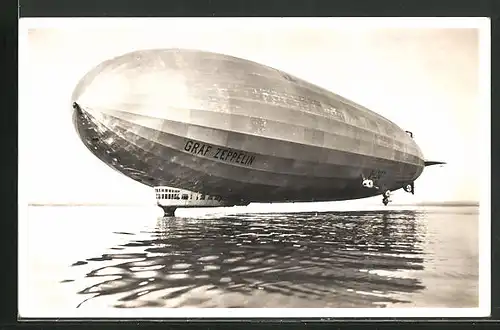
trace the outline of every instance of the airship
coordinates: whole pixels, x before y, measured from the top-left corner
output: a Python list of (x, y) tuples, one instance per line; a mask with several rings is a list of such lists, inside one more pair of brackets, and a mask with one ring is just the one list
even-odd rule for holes
[(325, 89), (277, 69), (242, 58), (205, 51), (186, 49), (148, 49), (131, 52), (105, 61), (88, 72), (78, 83), (72, 95), (73, 124), (83, 144), (105, 164), (130, 178), (155, 189), (157, 202), (167, 215), (173, 215), (176, 208), (246, 205), (252, 202), (263, 203), (335, 201), (357, 199), (381, 195), (384, 206), (390, 202), (391, 192), (401, 189), (413, 194), (416, 180), (427, 166), (445, 163), (437, 161), (426, 161), (412, 134), (377, 113)]

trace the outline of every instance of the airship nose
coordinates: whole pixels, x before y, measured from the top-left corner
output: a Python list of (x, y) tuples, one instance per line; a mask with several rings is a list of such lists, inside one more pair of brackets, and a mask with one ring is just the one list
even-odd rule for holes
[(77, 132), (84, 143), (89, 149), (94, 150), (98, 149), (96, 144), (101, 138), (100, 134), (95, 128), (91, 119), (88, 113), (76, 102), (72, 102), (73, 116), (73, 123)]
[(89, 120), (89, 116), (88, 112), (83, 109), (77, 102), (73, 102), (72, 104), (73, 114), (73, 123), (77, 131), (81, 134), (86, 127), (90, 124)]
[(73, 116), (73, 123), (80, 138), (83, 143), (93, 154), (113, 167), (117, 168), (121, 167), (118, 161), (117, 151), (116, 138), (110, 129), (107, 128), (99, 119), (95, 118), (96, 112), (83, 106), (76, 102), (72, 102)]
[(82, 115), (82, 110), (80, 106), (79, 106), (77, 102), (73, 102), (72, 107), (75, 112), (75, 115)]
[[(72, 102), (73, 116), (73, 123), (79, 137), (88, 150), (109, 166), (116, 170), (145, 184), (149, 185), (153, 185), (154, 179), (143, 171), (148, 167), (142, 160), (143, 154), (140, 153), (145, 150), (135, 147), (122, 136), (116, 133), (117, 127), (113, 128), (112, 123), (103, 116), (103, 113), (85, 105), (77, 102)], [(126, 148), (132, 148), (132, 152)], [(136, 154), (140, 156), (135, 157)]]
[(73, 102), (72, 104), (73, 114), (73, 121), (77, 129), (77, 131), (79, 126), (81, 126), (90, 119), (89, 117), (90, 113), (83, 107), (79, 104), (77, 102)]

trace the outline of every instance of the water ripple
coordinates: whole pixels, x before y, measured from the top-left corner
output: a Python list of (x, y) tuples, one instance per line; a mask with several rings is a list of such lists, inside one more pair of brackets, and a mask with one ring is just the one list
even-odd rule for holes
[(159, 219), (154, 230), (137, 233), (141, 238), (134, 239), (134, 233), (115, 232), (115, 235), (130, 236), (130, 242), (111, 248), (113, 252), (75, 262), (74, 266), (87, 264), (91, 270), (85, 275), (87, 279), (104, 278), (78, 291), (84, 295), (92, 294), (85, 303), (104, 296), (109, 297), (111, 306), (126, 308), (147, 306), (255, 307), (271, 306), (278, 307), (288, 306), (299, 307), (335, 307), (350, 306), (369, 307), (384, 306), (391, 303), (407, 303), (398, 293), (412, 293), (423, 289), (425, 285), (411, 273), (424, 269), (424, 255), (421, 242), (425, 236), (416, 211), (392, 212), (366, 212), (238, 215), (204, 219), (171, 218)]

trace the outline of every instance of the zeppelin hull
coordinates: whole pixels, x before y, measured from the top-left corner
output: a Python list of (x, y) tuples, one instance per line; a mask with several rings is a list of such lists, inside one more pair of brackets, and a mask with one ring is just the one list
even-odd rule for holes
[(413, 140), (398, 127), (386, 119), (341, 97), (276, 70), (251, 62), (213, 53), (173, 50), (154, 50), (129, 54), (104, 63), (89, 73), (78, 85), (73, 96), (75, 104), (74, 123), (83, 142), (94, 154), (111, 167), (138, 181), (151, 186), (172, 186), (209, 194), (217, 194), (226, 199), (256, 201), (318, 201), (351, 199), (372, 196), (374, 192), (361, 186), (361, 178), (374, 175), (386, 183), (388, 189), (395, 190), (416, 179), (422, 172), (424, 165), (422, 154)]
[[(419, 173), (419, 167), (353, 153), (333, 151), (331, 157), (304, 159), (307, 154), (316, 155), (321, 150), (309, 150), (303, 146), (285, 142), (275, 147), (280, 151), (289, 150), (292, 155), (296, 153), (301, 155), (298, 159), (286, 158), (281, 153), (245, 153), (225, 145), (216, 145), (193, 139), (162, 133), (141, 127), (132, 128), (118, 120), (121, 126), (115, 126), (113, 130), (106, 128), (98, 128), (91, 115), (75, 112), (75, 121), (80, 135), (86, 146), (106, 164), (141, 183), (151, 186), (172, 186), (210, 194), (217, 194), (228, 200), (271, 201), (318, 201), (352, 199), (372, 196), (373, 192), (361, 187), (361, 173), (369, 173), (375, 170), (385, 170), (391, 177), (391, 189), (398, 189)], [(326, 163), (321, 160), (331, 158), (332, 162)], [(263, 144), (269, 146), (268, 141), (262, 141)], [(256, 167), (261, 163), (266, 166)]]

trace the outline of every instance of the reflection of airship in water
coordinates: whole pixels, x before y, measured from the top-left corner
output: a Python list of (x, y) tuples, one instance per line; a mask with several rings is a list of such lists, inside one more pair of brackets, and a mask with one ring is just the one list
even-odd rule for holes
[(74, 124), (83, 143), (100, 159), (114, 169), (146, 185), (155, 187), (158, 203), (168, 213), (172, 214), (176, 207), (243, 205), (253, 202), (330, 201), (354, 199), (382, 194), (384, 204), (388, 204), (391, 191), (402, 188), (413, 193), (413, 184), (425, 167), (440, 162), (426, 162), (412, 135), (378, 114), (330, 92), (278, 70), (249, 61), (229, 56), (201, 51), (169, 49), (137, 51), (104, 62), (88, 73), (78, 84), (73, 94)]

